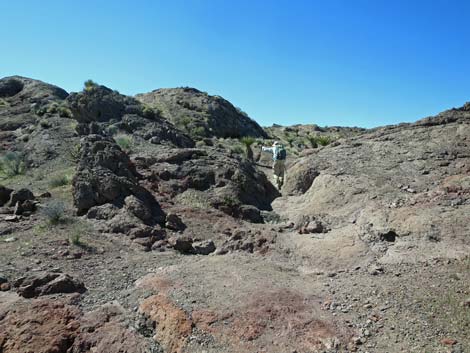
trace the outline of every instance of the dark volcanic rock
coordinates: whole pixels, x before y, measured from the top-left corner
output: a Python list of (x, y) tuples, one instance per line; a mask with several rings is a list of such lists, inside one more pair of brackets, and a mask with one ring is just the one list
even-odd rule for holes
[(123, 95), (104, 86), (94, 86), (77, 93), (73, 93), (66, 99), (69, 105), (74, 117), (79, 123), (77, 130), (80, 134), (103, 134), (106, 129), (111, 128), (122, 132), (131, 133), (153, 143), (169, 143), (179, 147), (191, 147), (195, 144), (188, 136), (184, 134), (167, 121), (159, 116), (158, 112), (142, 104), (134, 98)]
[(163, 116), (177, 126), (184, 128), (189, 132), (197, 130), (200, 136), (233, 137), (251, 136), (256, 137), (267, 137), (265, 131), (253, 120), (240, 110), (234, 107), (231, 103), (219, 96), (212, 96), (193, 88), (174, 88), (172, 89), (159, 89), (148, 93), (135, 95), (137, 99), (147, 104), (160, 110)]
[[(139, 176), (129, 158), (117, 145), (113, 140), (99, 135), (90, 135), (82, 139), (81, 150), (81, 156), (76, 175), (73, 180), (73, 191), (74, 203), (79, 214), (85, 214), (90, 208), (108, 203), (121, 207), (126, 203), (128, 209), (131, 213), (144, 221), (159, 223), (164, 220), (164, 214), (158, 203), (149, 191), (142, 187), (138, 183)], [(133, 196), (125, 202), (126, 197)]]
[(0, 79), (0, 98), (2, 98), (2, 104), (0, 104), (0, 131), (13, 131), (19, 128), (23, 128), (35, 123), (39, 117), (36, 113), (48, 105), (52, 102), (59, 102), (66, 98), (68, 93), (58, 87), (40, 81), (18, 76), (13, 76)]
[(9, 207), (13, 207), (18, 203), (22, 204), (23, 202), (32, 200), (36, 199), (32, 192), (28, 189), (24, 188), (14, 191), (10, 194)]
[(22, 81), (16, 78), (12, 77), (8, 78), (7, 78), (0, 80), (0, 97), (10, 97), (15, 95), (21, 91), (23, 89), (24, 85)]
[(212, 240), (206, 240), (204, 241), (196, 242), (192, 244), (194, 249), (194, 252), (197, 254), (204, 255), (208, 255), (216, 250), (216, 246)]
[(0, 185), (0, 207), (4, 206), (10, 199), (10, 196), (13, 191), (13, 190), (6, 187), (2, 185)]
[[(148, 188), (169, 196), (189, 206), (200, 207), (212, 206), (219, 209), (228, 214), (254, 222), (262, 222), (262, 218), (259, 213), (259, 209), (266, 210), (271, 210), (271, 201), (280, 195), (263, 173), (259, 172), (250, 162), (243, 158), (235, 157), (221, 151), (213, 149), (204, 150), (200, 149), (167, 149), (160, 151), (159, 156), (139, 157), (136, 161), (136, 165), (147, 180)], [(253, 207), (246, 207), (242, 205), (250, 205)]]
[(16, 287), (18, 294), (26, 298), (30, 298), (45, 295), (59, 293), (75, 293), (73, 292), (83, 293), (86, 289), (83, 283), (66, 274), (52, 273), (38, 273), (17, 279), (14, 283), (14, 287)]

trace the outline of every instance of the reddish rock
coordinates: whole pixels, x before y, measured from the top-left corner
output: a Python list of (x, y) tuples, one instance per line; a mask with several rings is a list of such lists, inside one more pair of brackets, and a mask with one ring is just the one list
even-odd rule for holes
[(156, 334), (153, 338), (157, 341), (164, 347), (166, 352), (178, 353), (182, 352), (192, 331), (192, 321), (183, 310), (176, 306), (169, 298), (161, 294), (157, 294), (149, 297), (142, 302), (140, 306), (139, 311), (155, 323), (156, 327)]
[(58, 353), (65, 352), (70, 348), (78, 333), (80, 311), (76, 308), (56, 300), (39, 299), (31, 301), (22, 301), (15, 303), (14, 308), (7, 312), (0, 322), (0, 351), (6, 353), (21, 353), (25, 352), (44, 353)]
[(442, 345), (447, 345), (451, 346), (456, 344), (458, 342), (454, 339), (449, 338), (445, 338), (440, 341)]

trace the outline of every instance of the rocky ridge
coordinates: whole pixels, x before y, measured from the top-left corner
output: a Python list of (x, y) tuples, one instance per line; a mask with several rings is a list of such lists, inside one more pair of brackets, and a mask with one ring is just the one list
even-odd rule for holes
[[(196, 146), (193, 139), (172, 123), (166, 112), (97, 84), (87, 85), (82, 92), (69, 94), (54, 86), (18, 76), (0, 80), (2, 139), (2, 152), (25, 152), (25, 172), (2, 176), (4, 187), (0, 188), (1, 216), (10, 218), (17, 206), (24, 209), (10, 221), (0, 222), (0, 351), (7, 352), (268, 352), (464, 352), (469, 349), (468, 299), (470, 294), (468, 221), (470, 160), (469, 104), (414, 123), (346, 133), (327, 146), (301, 148), (300, 157), (290, 154), (287, 182), (280, 195), (269, 182), (259, 161), (253, 162), (212, 139)], [(194, 101), (214, 98), (188, 88), (183, 95), (194, 95)], [(211, 116), (222, 124), (225, 114)]]

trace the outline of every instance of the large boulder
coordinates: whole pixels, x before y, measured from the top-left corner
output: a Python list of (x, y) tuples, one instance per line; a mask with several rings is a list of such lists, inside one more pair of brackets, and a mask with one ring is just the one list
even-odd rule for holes
[(13, 190), (2, 185), (0, 185), (0, 207), (4, 206), (10, 199), (10, 196), (13, 191)]
[(31, 298), (49, 294), (64, 293), (82, 293), (86, 291), (84, 284), (80, 281), (66, 274), (43, 272), (45, 273), (38, 273), (19, 278), (14, 283), (14, 285), (17, 289), (18, 294), (26, 298)]
[(129, 158), (112, 139), (97, 135), (90, 135), (82, 139), (80, 160), (73, 181), (73, 190), (74, 204), (77, 209), (78, 214), (85, 214), (91, 207), (110, 203), (120, 208), (127, 204), (128, 209), (139, 218), (148, 223), (161, 223), (164, 219), (164, 214), (154, 196), (138, 183), (139, 176)]
[(219, 96), (212, 96), (193, 88), (173, 88), (171, 89), (158, 89), (148, 93), (135, 95), (137, 99), (159, 110), (163, 116), (177, 126), (189, 131), (197, 132), (198, 137), (232, 137), (236, 138), (244, 136), (267, 137), (266, 133), (258, 124), (239, 109), (235, 108), (230, 102)]
[(53, 353), (65, 352), (72, 353), (109, 352), (136, 353), (155, 352), (157, 346), (128, 326), (128, 312), (116, 302), (105, 304), (92, 311), (83, 313), (78, 306), (73, 303), (73, 295), (65, 298), (51, 298), (43, 297), (32, 300), (25, 300), (12, 294), (0, 292), (0, 345), (0, 351), (6, 353), (20, 352)]

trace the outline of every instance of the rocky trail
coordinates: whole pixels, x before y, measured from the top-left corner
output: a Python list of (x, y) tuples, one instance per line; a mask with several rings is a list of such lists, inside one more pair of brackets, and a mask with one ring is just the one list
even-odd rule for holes
[[(191, 89), (160, 90), (130, 98), (97, 84), (72, 95), (54, 86), (26, 78), (14, 77), (0, 80), (0, 130), (2, 151), (24, 171), (2, 175), (0, 196), (0, 352), (68, 353), (91, 352), (264, 352), (268, 353), (347, 352), (470, 352), (470, 108), (469, 104), (414, 123), (353, 132), (324, 147), (290, 150), (286, 183), (280, 193), (270, 184), (269, 156), (258, 153), (260, 145), (269, 143), (269, 133), (221, 98)], [(239, 134), (260, 138), (253, 144), (254, 162), (234, 150)], [(230, 121), (221, 125), (222, 116)]]

